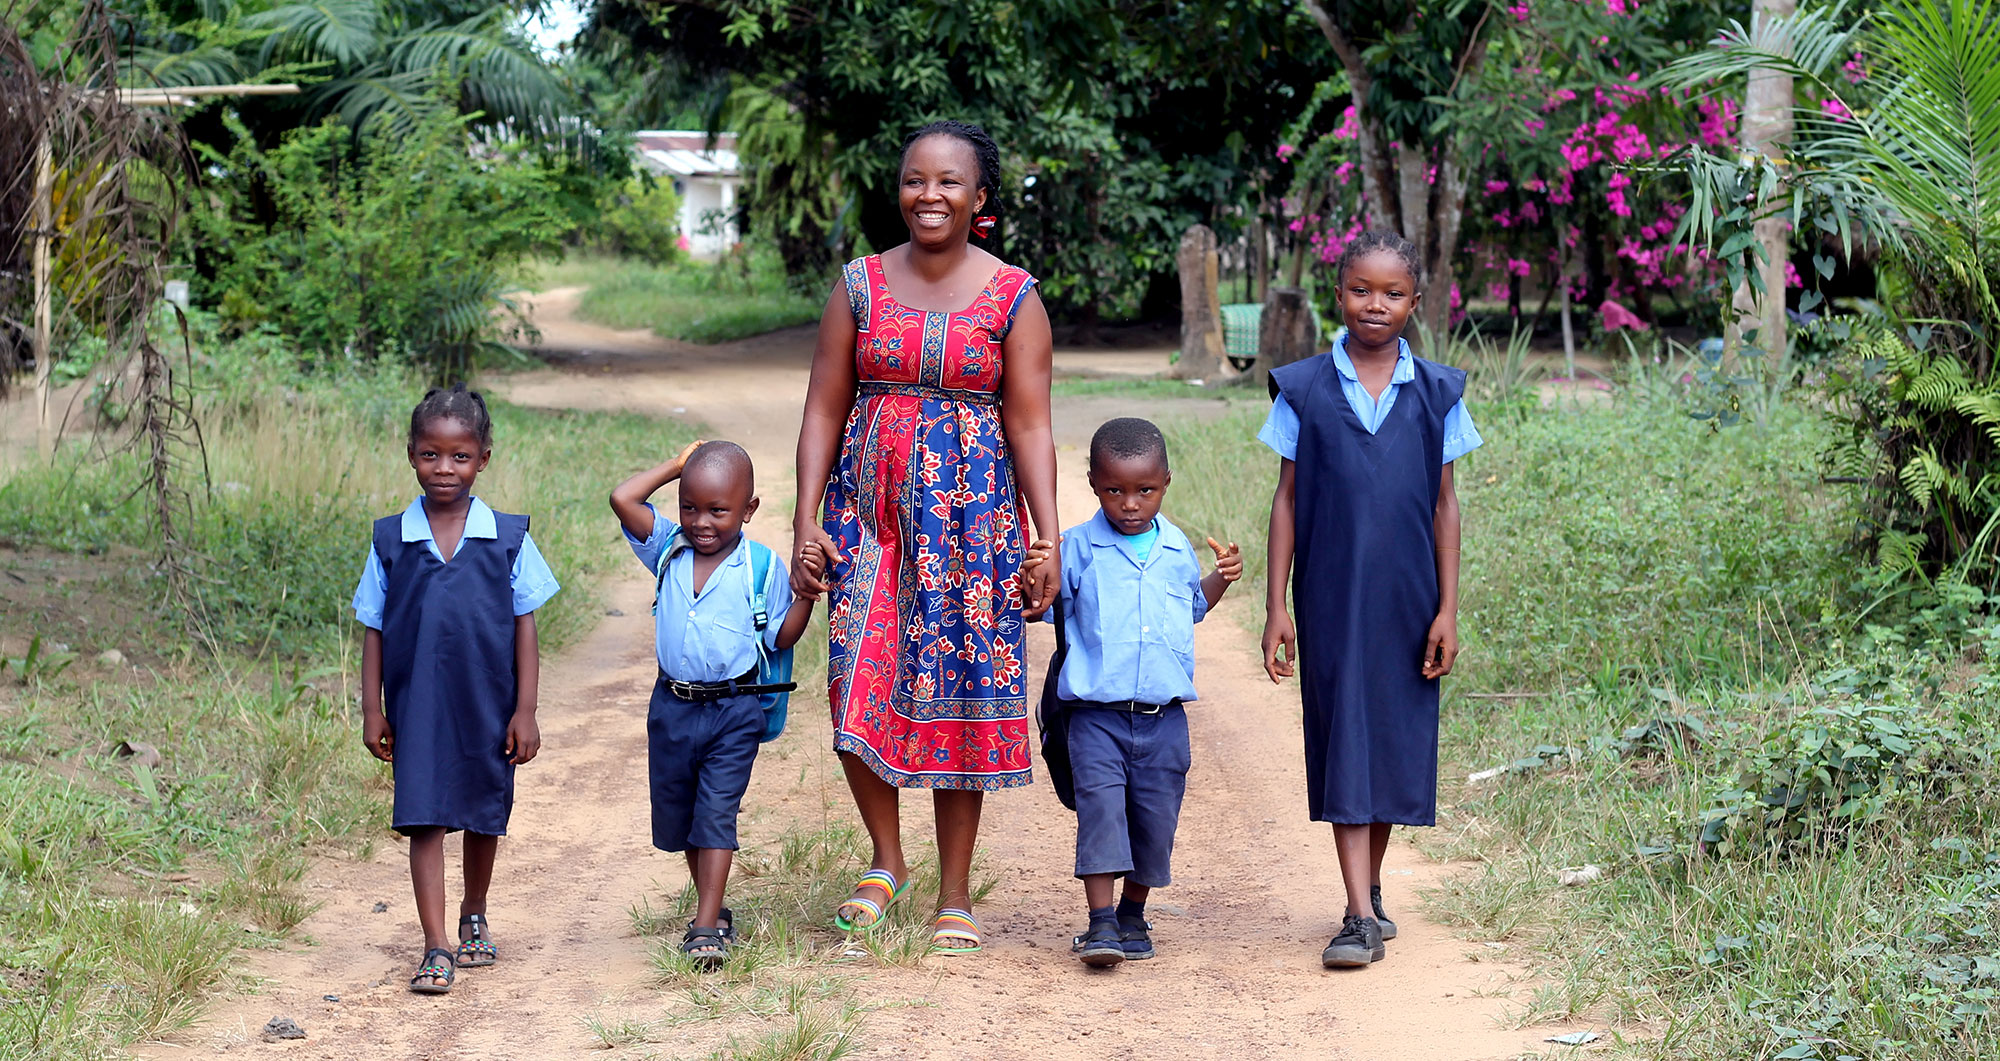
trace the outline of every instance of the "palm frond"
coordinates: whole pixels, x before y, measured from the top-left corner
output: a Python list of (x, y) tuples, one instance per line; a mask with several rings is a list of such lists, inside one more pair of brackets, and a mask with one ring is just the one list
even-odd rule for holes
[(359, 65), (372, 59), (381, 47), (380, 30), (384, 12), (377, 0), (310, 0), (306, 2), (285, 4), (244, 19), (245, 28), (274, 31), (265, 40), (260, 53), (260, 63), (268, 65), (283, 52), (329, 57), (344, 64)]

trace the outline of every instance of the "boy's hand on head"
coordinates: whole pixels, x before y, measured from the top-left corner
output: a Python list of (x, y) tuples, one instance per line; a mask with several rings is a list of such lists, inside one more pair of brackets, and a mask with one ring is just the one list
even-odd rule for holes
[(509, 763), (517, 765), (524, 764), (535, 758), (541, 746), (538, 723), (533, 715), (516, 712), (511, 718), (508, 726), (505, 750)]
[(1232, 583), (1242, 578), (1243, 562), (1240, 549), (1237, 543), (1231, 542), (1226, 550), (1213, 537), (1207, 537), (1206, 542), (1216, 555), (1216, 571), (1226, 583)]
[(1296, 629), (1289, 614), (1281, 610), (1274, 610), (1268, 615), (1262, 641), (1265, 669), (1274, 684), (1281, 684), (1284, 678), (1292, 677), (1296, 672), (1297, 649)]
[(364, 712), (363, 743), (369, 752), (381, 761), (393, 763), (393, 733), (385, 717), (378, 711)]
[(697, 449), (706, 444), (708, 440), (698, 439), (686, 445), (673, 460), (677, 475), (680, 469), (684, 469), (686, 463)]
[(1428, 632), (1421, 673), (1426, 680), (1433, 680), (1451, 674), (1459, 648), (1455, 615), (1440, 613), (1435, 619)]

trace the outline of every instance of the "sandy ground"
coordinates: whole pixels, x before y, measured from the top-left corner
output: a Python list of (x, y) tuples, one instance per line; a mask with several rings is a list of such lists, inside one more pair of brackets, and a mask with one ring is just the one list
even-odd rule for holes
[[(1070, 877), (1074, 824), (1045, 784), (988, 800), (981, 863), (999, 882), (979, 912), (989, 935), (985, 954), (901, 968), (860, 959), (834, 968), (868, 1005), (853, 1056), (872, 1058), (1325, 1058), (1469, 1061), (1537, 1055), (1562, 1027), (1510, 1028), (1530, 985), (1506, 953), (1457, 937), (1423, 917), (1417, 894), (1460, 868), (1429, 863), (1400, 840), (1391, 852), (1384, 890), (1403, 930), (1385, 962), (1356, 973), (1322, 971), (1317, 955), (1337, 926), (1338, 875), (1329, 829), (1305, 820), (1295, 693), (1265, 681), (1244, 616), (1254, 602), (1232, 598), (1197, 632), (1201, 705), (1191, 711), (1195, 761), (1176, 859), (1176, 885), (1155, 894), (1157, 960), (1104, 972), (1088, 971), (1066, 953), (1084, 913), (1080, 886)], [(636, 578), (610, 590), (614, 610), (584, 642), (543, 664), (543, 756), (519, 775), (517, 805), (491, 900), (502, 964), (462, 972), (451, 996), (418, 998), (405, 991), (419, 939), (401, 844), (385, 838), (370, 859), (324, 858), (306, 882), (324, 907), (302, 927), (303, 943), (246, 955), (254, 990), (220, 999), (207, 1022), (136, 1054), (161, 1061), (223, 1054), (351, 1061), (363, 1059), (701, 1056), (721, 1045), (721, 1032), (696, 1024), (674, 1029), (673, 1040), (608, 1052), (582, 1023), (587, 1017), (655, 1019), (686, 998), (657, 983), (628, 911), (642, 900), (665, 906), (686, 880), (680, 858), (652, 850), (647, 842), (643, 714), (652, 675), (647, 584)], [(543, 298), (538, 319), (555, 369), (510, 377), (499, 387), (516, 403), (639, 410), (696, 421), (745, 444), (758, 464), (766, 509), (791, 497), (790, 465), (812, 338), (810, 329), (789, 330), (721, 347), (696, 347), (572, 322), (573, 290)], [(830, 721), (808, 692), (796, 697), (790, 731), (760, 758), (742, 822), (747, 855), (795, 828), (854, 816), (829, 748)], [(1103, 417), (1131, 410), (1097, 398), (1058, 404), (1063, 519), (1075, 523), (1091, 511), (1077, 446)], [(1064, 372), (1145, 373), (1165, 367), (1159, 353), (1063, 354)], [(914, 846), (931, 835), (928, 799), (905, 800), (905, 836)], [(306, 1040), (264, 1044), (257, 1032), (279, 1013), (304, 1025)], [(1151, 402), (1141, 412), (1211, 416), (1222, 402)], [(757, 537), (786, 549), (783, 516), (752, 522)], [(1035, 629), (1029, 670), (1039, 676), (1053, 639)]]

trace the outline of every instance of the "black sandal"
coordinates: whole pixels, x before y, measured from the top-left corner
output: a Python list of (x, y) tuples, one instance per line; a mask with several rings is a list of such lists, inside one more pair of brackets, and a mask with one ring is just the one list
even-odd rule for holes
[(707, 969), (719, 968), (728, 958), (729, 938), (721, 928), (690, 926), (685, 933), (681, 951), (695, 966)]
[(455, 955), (456, 965), (461, 968), (493, 966), (497, 961), (497, 949), (491, 940), (490, 920), (484, 915), (475, 913), (462, 916), (459, 922), (461, 940)]
[[(719, 912), (721, 938), (727, 943), (732, 945), (737, 942), (737, 935), (734, 928), (734, 921), (733, 912), (728, 907), (722, 907)], [(694, 928), (692, 917), (685, 927), (690, 930)]]
[(455, 978), (456, 962), (452, 951), (442, 948), (432, 948), (423, 955), (423, 963), (411, 981), (408, 989), (415, 994), (444, 994), (449, 992)]

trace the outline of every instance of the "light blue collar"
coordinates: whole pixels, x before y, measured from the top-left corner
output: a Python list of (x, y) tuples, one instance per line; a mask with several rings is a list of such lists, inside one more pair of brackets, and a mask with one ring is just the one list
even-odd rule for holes
[[(497, 523), (493, 510), (475, 495), (470, 502), (462, 538), (497, 539)], [(406, 542), (435, 541), (425, 509), (423, 499), (420, 495), (401, 515), (401, 541)]]
[[(1124, 548), (1130, 553), (1130, 547), (1123, 541), (1127, 536), (1110, 523), (1108, 518), (1100, 508), (1091, 521), (1086, 525), (1088, 542), (1094, 547)], [(1152, 549), (1182, 550), (1182, 543), (1171, 536), (1164, 534), (1165, 520), (1156, 516), (1153, 523), (1153, 529), (1160, 532)]]
[[(1399, 337), (1397, 361), (1390, 381), (1392, 385), (1412, 382), (1415, 377), (1413, 355), (1406, 340)], [(1358, 375), (1346, 348), (1348, 333), (1343, 328), (1335, 338), (1331, 351), (1336, 367), (1347, 380), (1358, 382)]]

